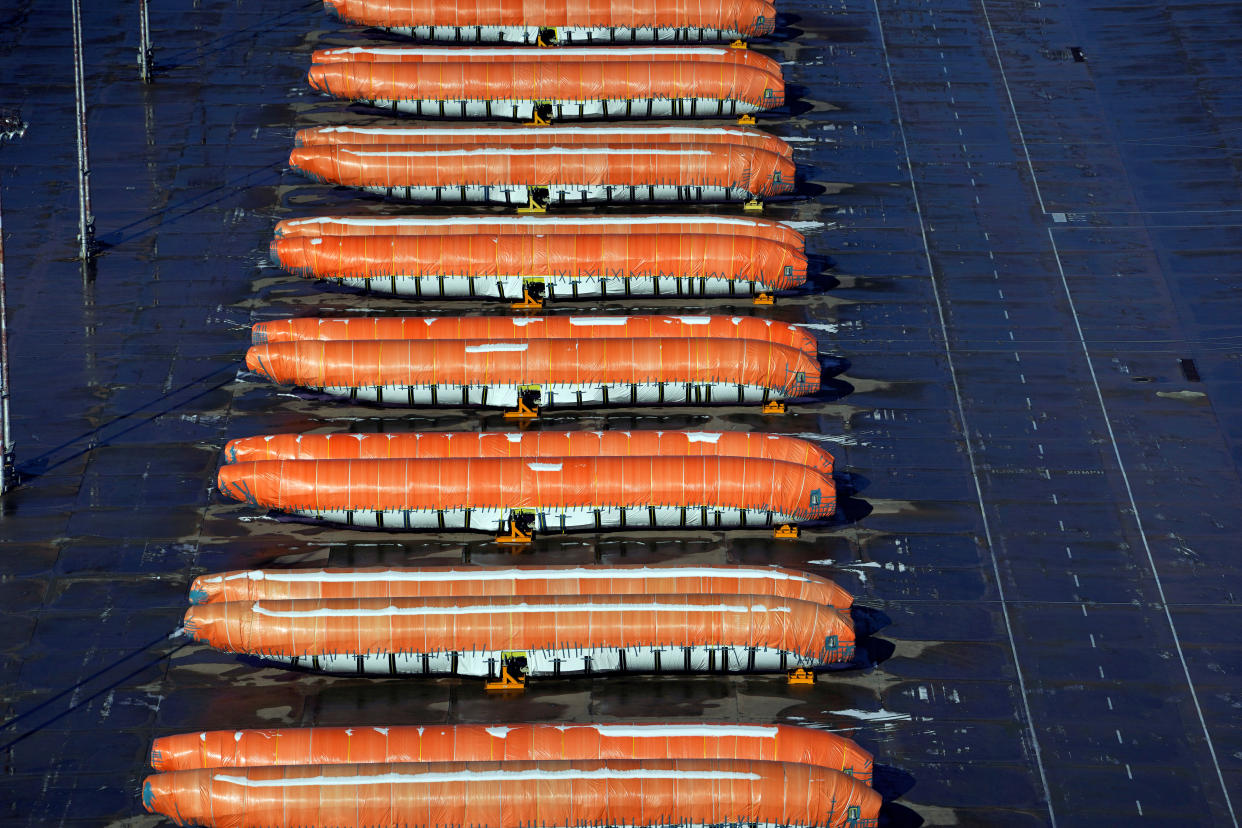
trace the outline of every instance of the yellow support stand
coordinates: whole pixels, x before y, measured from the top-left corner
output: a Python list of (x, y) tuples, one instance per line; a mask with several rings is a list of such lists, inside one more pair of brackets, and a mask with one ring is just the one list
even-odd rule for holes
[(519, 398), (516, 409), (504, 412), (504, 418), (509, 419), (531, 419), (539, 417), (539, 409), (529, 407), (523, 399)]
[(745, 212), (754, 213), (761, 213), (763, 210), (763, 203), (757, 199), (752, 199), (744, 202), (743, 208)]
[(774, 298), (772, 294), (764, 292), (765, 293), (760, 293), (754, 296), (752, 301), (754, 305), (763, 306), (767, 306), (774, 305)]
[(738, 39), (730, 43), (730, 48), (739, 49), (748, 49), (748, 44), (744, 41), (740, 39)]
[(797, 539), (800, 535), (800, 530), (795, 526), (785, 524), (773, 530), (773, 537), (777, 539)]
[(532, 297), (529, 291), (525, 289), (522, 301), (510, 304), (513, 309), (526, 310), (542, 309), (544, 306), (544, 300), (539, 298)]
[(787, 675), (787, 685), (814, 685), (817, 680), (814, 673), (804, 668), (799, 668), (791, 671)]
[(742, 114), (737, 120), (738, 125), (753, 125), (757, 123), (756, 119), (751, 114)]
[(528, 206), (517, 208), (516, 212), (520, 214), (536, 213), (540, 214), (548, 212), (546, 206), (536, 202), (533, 197), (528, 197)]
[(523, 545), (531, 542), (533, 538), (532, 534), (524, 531), (511, 522), (509, 531), (505, 534), (499, 535), (495, 538), (497, 543), (503, 545)]
[(539, 102), (536, 102), (536, 106), (532, 111), (532, 121), (523, 123), (526, 126), (551, 126), (551, 120), (540, 115), (538, 110)]
[(485, 690), (495, 692), (502, 692), (523, 691), (525, 687), (525, 676), (520, 674), (516, 677), (511, 674), (507, 666), (502, 666), (499, 680), (495, 681), (490, 681), (485, 684)]
[(761, 410), (761, 413), (766, 414), (783, 414), (787, 413), (787, 408), (785, 403), (781, 401), (770, 401), (765, 403)]

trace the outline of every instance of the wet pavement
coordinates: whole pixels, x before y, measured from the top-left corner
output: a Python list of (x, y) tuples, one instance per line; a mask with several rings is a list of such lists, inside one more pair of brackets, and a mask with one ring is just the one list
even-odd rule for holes
[[(1242, 645), (1235, 546), (1242, 494), (1236, 441), (1242, 436), (1239, 296), (1242, 9), (1236, 3), (968, 0), (787, 4), (778, 39), (757, 47), (781, 60), (797, 99), (764, 124), (794, 138), (805, 198), (768, 208), (769, 216), (826, 223), (808, 236), (815, 290), (764, 309), (717, 300), (691, 306), (813, 324), (835, 375), (818, 398), (777, 419), (741, 409), (629, 410), (548, 416), (541, 427), (717, 426), (808, 435), (833, 447), (846, 497), (840, 520), (779, 544), (761, 532), (638, 533), (541, 539), (519, 558), (476, 536), (397, 536), (286, 521), (220, 500), (209, 487), (225, 439), (277, 430), (505, 427), (498, 415), (357, 408), (276, 389), (239, 370), (250, 322), (284, 315), (368, 311), (480, 312), (469, 302), (411, 305), (286, 277), (266, 260), (275, 221), (326, 211), (391, 212), (381, 200), (306, 182), (283, 166), (295, 127), (374, 117), (312, 93), (303, 83), (310, 50), (362, 37), (324, 16), (319, 3), (153, 3), (156, 83), (138, 82), (136, 9), (103, 4), (84, 10), (93, 192), (101, 254), (87, 271), (73, 260), (77, 219), (69, 10), (22, 1), (0, 8), (0, 106), (19, 106), (30, 127), (23, 139), (0, 147), (12, 335), (14, 428), (25, 484), (3, 501), (0, 651), (4, 672), (0, 823), (19, 825), (157, 825), (138, 800), (152, 736), (195, 729), (284, 725), (692, 718), (803, 723), (848, 733), (876, 754), (891, 825), (1232, 825), (1242, 782)], [(805, 567), (839, 580), (884, 624), (867, 648), (875, 666), (835, 673), (810, 689), (763, 677), (672, 677), (539, 681), (518, 699), (489, 698), (476, 681), (330, 678), (263, 667), (168, 638), (184, 610), (189, 579), (204, 571), (268, 565), (462, 562), (768, 562)], [(560, 305), (555, 312), (681, 310), (685, 301)]]

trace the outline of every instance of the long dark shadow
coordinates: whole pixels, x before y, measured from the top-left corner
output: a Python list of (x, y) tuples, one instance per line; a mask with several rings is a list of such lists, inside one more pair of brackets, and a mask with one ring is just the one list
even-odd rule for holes
[[(236, 365), (228, 364), (195, 379), (148, 403), (117, 416), (105, 423), (20, 464), (17, 468), (19, 476), (24, 479), (36, 478), (90, 451), (104, 443), (98, 442), (100, 432), (122, 421), (137, 415), (152, 405), (193, 387), (223, 372), (236, 373)], [(115, 439), (136, 429), (145, 424), (211, 392), (222, 388), (234, 380), (231, 376), (224, 381), (214, 384), (186, 398), (153, 412), (129, 426), (109, 436), (108, 440)], [(84, 440), (90, 441), (87, 446), (54, 462), (50, 461), (55, 454)]]
[(94, 692), (43, 722), (0, 746), (0, 751), (7, 750), (24, 740), (78, 709), (86, 705), (104, 693), (112, 690), (147, 669), (169, 658), (177, 652), (189, 645), (190, 641), (185, 641), (164, 654), (144, 663), (115, 681)]

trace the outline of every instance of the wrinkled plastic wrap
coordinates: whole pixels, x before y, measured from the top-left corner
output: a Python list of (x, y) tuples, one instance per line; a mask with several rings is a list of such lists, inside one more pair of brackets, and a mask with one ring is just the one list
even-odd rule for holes
[(718, 565), (692, 566), (653, 566), (637, 565), (581, 567), (577, 566), (366, 568), (249, 570), (199, 575), (189, 589), (192, 604), (234, 601), (363, 598), (549, 595), (755, 594), (808, 601), (846, 611), (853, 605), (852, 596), (833, 582), (816, 575), (783, 568)]
[(730, 144), (757, 148), (792, 158), (792, 148), (782, 138), (752, 127), (737, 125), (693, 126), (643, 126), (634, 124), (549, 126), (534, 127), (509, 125), (469, 126), (443, 126), (422, 124), (418, 126), (321, 126), (300, 130), (295, 137), (296, 146), (347, 144), (352, 145), (386, 144), (397, 145), (456, 144), (479, 146), (589, 146), (623, 142), (631, 144)]
[(554, 60), (480, 61), (468, 56), (442, 62), (352, 62), (313, 64), (307, 75), (311, 87), (338, 98), (354, 101), (558, 101), (567, 102), (632, 101), (636, 104), (654, 100), (700, 100), (743, 104), (754, 110), (772, 109), (784, 105), (784, 82), (763, 69), (736, 63), (670, 59), (663, 61)]
[(521, 339), (731, 338), (748, 339), (792, 347), (813, 358), (818, 352), (818, 341), (802, 327), (755, 317), (725, 316), (482, 316), (474, 317), (445, 316), (441, 317), (296, 317), (257, 323), (252, 326), (253, 344), (306, 340), (384, 340)]
[[(312, 278), (354, 279), (444, 275), (477, 277), (520, 276), (536, 278), (616, 276), (689, 279), (716, 278), (759, 282), (771, 290), (787, 290), (806, 283), (807, 259), (786, 246), (761, 239), (713, 234), (664, 235), (636, 233), (632, 234), (557, 235), (351, 236), (298, 237), (277, 239), (272, 246), (273, 259), (288, 271)], [(578, 336), (597, 332), (579, 329)]]
[(252, 346), (247, 352), (246, 367), (278, 383), (321, 388), (426, 385), (466, 386), (509, 385), (617, 385), (662, 383), (718, 383), (766, 388), (790, 397), (815, 393), (820, 385), (820, 364), (802, 352), (786, 346), (752, 340), (725, 339), (647, 338), (643, 339), (543, 339), (518, 341), (448, 340), (353, 341), (292, 341)]
[(625, 234), (636, 232), (659, 234), (710, 233), (738, 236), (752, 236), (785, 245), (798, 254), (805, 255), (805, 238), (800, 232), (781, 222), (744, 216), (674, 215), (633, 215), (611, 216), (559, 215), (513, 216), (460, 215), (454, 216), (318, 216), (281, 220), (275, 227), (275, 238), (306, 236), (427, 235), (586, 234), (618, 233)]
[(324, 5), (343, 21), (361, 25), (381, 27), (442, 27), (519, 26), (649, 30), (699, 28), (726, 31), (742, 37), (758, 37), (773, 31), (776, 13), (774, 5), (762, 0), (634, 0), (472, 0), (326, 0)]
[(755, 458), (642, 456), (634, 457), (502, 458), (259, 461), (224, 465), (218, 473), (218, 487), (224, 495), (265, 508), (316, 512), (338, 510), (564, 509), (608, 507), (707, 507), (764, 511), (808, 521), (832, 515), (835, 503), (832, 477), (799, 464)]
[(801, 726), (686, 721), (665, 723), (445, 725), (371, 727), (317, 727), (193, 732), (156, 738), (152, 743), (151, 764), (158, 772), (202, 768), (401, 762), (698, 759), (746, 759), (804, 764), (840, 771), (866, 784), (871, 784), (873, 757), (851, 740), (833, 733)]
[(616, 46), (569, 47), (549, 50), (530, 46), (475, 47), (469, 46), (352, 46), (315, 50), (310, 61), (314, 65), (359, 64), (430, 64), (475, 63), (498, 64), (536, 63), (550, 66), (575, 67), (588, 63), (639, 64), (673, 62), (721, 67), (745, 67), (759, 71), (778, 81), (782, 78), (782, 69), (777, 61), (757, 51), (717, 46), (626, 45)]
[(737, 145), (665, 144), (656, 147), (618, 143), (609, 145), (570, 147), (472, 147), (468, 144), (409, 145), (321, 145), (294, 148), (289, 155), (289, 166), (317, 180), (353, 187), (376, 187), (545, 186), (615, 188), (659, 186), (731, 188), (744, 191), (759, 199), (793, 191), (795, 176), (793, 161), (770, 151)]
[(751, 457), (806, 465), (827, 477), (833, 473), (833, 456), (813, 442), (794, 437), (758, 432), (674, 431), (613, 431), (441, 432), (302, 434), (259, 435), (231, 440), (223, 450), (226, 463), (276, 460), (511, 457), (541, 458), (558, 457), (690, 456)]
[(279, 658), (408, 653), (595, 650), (630, 648), (762, 648), (789, 653), (824, 664), (852, 659), (855, 635), (851, 619), (834, 608), (795, 599), (753, 595), (660, 594), (648, 595), (495, 596), (244, 601), (191, 605), (182, 622), (191, 639), (226, 652)]
[(307, 826), (355, 826), (359, 828), (465, 828), (526, 828), (530, 826), (648, 826), (746, 824), (856, 828), (876, 824), (882, 799), (873, 789), (837, 771), (800, 764), (738, 760), (638, 760), (317, 765), (189, 770), (151, 776), (144, 781), (143, 800), (147, 810), (172, 816), (181, 823), (226, 828), (303, 828)]

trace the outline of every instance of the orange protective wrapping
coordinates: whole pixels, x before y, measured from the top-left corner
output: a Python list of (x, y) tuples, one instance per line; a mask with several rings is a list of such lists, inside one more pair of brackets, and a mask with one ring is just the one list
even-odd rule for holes
[(330, 235), (353, 236), (423, 235), (588, 234), (641, 232), (666, 235), (684, 233), (720, 234), (761, 238), (787, 246), (800, 255), (805, 253), (805, 239), (800, 232), (781, 222), (738, 216), (646, 215), (617, 217), (601, 216), (496, 216), (475, 215), (441, 217), (419, 216), (323, 216), (281, 220), (275, 227), (276, 238), (314, 237)]
[(361, 25), (387, 27), (443, 26), (448, 27), (513, 26), (596, 28), (697, 28), (733, 31), (748, 37), (756, 37), (772, 32), (775, 19), (775, 7), (764, 0), (626, 0), (622, 3), (611, 0), (450, 0), (325, 0), (325, 6), (342, 20)]
[(873, 757), (853, 741), (833, 733), (800, 726), (697, 722), (662, 723), (447, 725), (368, 727), (318, 727), (194, 732), (157, 738), (152, 743), (151, 764), (158, 772), (205, 768), (400, 762), (701, 759), (747, 759), (805, 764), (839, 771), (869, 785), (872, 775)]
[(184, 613), (184, 630), (194, 640), (226, 652), (278, 658), (407, 653), (420, 654), (455, 652), (521, 652), (576, 649), (665, 648), (764, 648), (792, 653), (824, 664), (852, 659), (855, 635), (851, 619), (833, 608), (795, 599), (753, 595), (660, 595), (499, 596), (245, 601), (193, 605)]
[(357, 434), (290, 434), (262, 435), (231, 440), (224, 449), (225, 463), (267, 460), (319, 460), (415, 458), (520, 457), (528, 458), (624, 456), (713, 456), (752, 457), (805, 465), (828, 477), (833, 473), (833, 456), (810, 441), (788, 436), (756, 432), (614, 431), (432, 432)]
[(556, 235), (338, 236), (280, 238), (272, 244), (272, 258), (288, 271), (307, 277), (335, 279), (446, 275), (480, 277), (515, 275), (534, 277), (597, 277), (601, 275), (634, 277), (719, 278), (757, 281), (772, 289), (789, 289), (806, 283), (807, 259), (786, 246), (754, 237), (707, 234), (637, 234)]
[(592, 508), (615, 507), (706, 507), (754, 510), (806, 520), (830, 517), (836, 505), (833, 479), (806, 466), (764, 459), (729, 457), (569, 457), (550, 462), (513, 458), (258, 461), (225, 465), (217, 472), (220, 493), (260, 507), (303, 512), (405, 510)]
[(572, 148), (472, 147), (455, 144), (410, 147), (403, 145), (325, 145), (294, 148), (288, 160), (291, 167), (316, 180), (353, 187), (456, 187), (464, 185), (515, 186), (645, 187), (650, 186), (712, 187), (741, 189), (758, 197), (779, 195), (793, 190), (795, 177), (793, 161), (774, 153), (735, 145), (668, 144), (657, 148), (622, 144)]
[(388, 763), (189, 770), (151, 776), (144, 780), (143, 801), (147, 809), (187, 824), (226, 828), (305, 828), (312, 826), (366, 828), (504, 828), (613, 826), (778, 825), (794, 828), (859, 828), (876, 825), (882, 800), (874, 790), (838, 771), (806, 765), (763, 761), (686, 759), (641, 761)]
[(571, 316), (529, 317), (367, 317), (345, 318), (301, 317), (257, 323), (252, 326), (252, 342), (259, 345), (268, 342), (307, 340), (538, 339), (591, 338), (606, 339), (629, 338), (733, 338), (763, 341), (794, 348), (814, 358), (818, 351), (818, 341), (802, 327), (754, 317), (728, 316), (644, 316), (595, 317)]
[(296, 133), (296, 146), (345, 144), (356, 145), (380, 144), (403, 145), (448, 144), (480, 146), (585, 146), (618, 143), (659, 145), (674, 143), (699, 144), (730, 144), (757, 148), (787, 157), (793, 156), (789, 144), (779, 137), (751, 127), (728, 125), (708, 127), (646, 126), (551, 126), (533, 127), (508, 125), (492, 126), (422, 126), (323, 126), (304, 129)]
[[(784, 81), (765, 70), (738, 63), (713, 63), (701, 60), (633, 61), (588, 59), (556, 60), (549, 57), (560, 50), (540, 50), (539, 60), (502, 61), (498, 59), (481, 61), (472, 56), (438, 62), (350, 62), (312, 65), (307, 78), (313, 88), (339, 98), (357, 101), (606, 101), (668, 99), (685, 100), (733, 101), (766, 110), (784, 105)], [(749, 50), (724, 50), (745, 53)]]
[(598, 384), (611, 386), (654, 383), (721, 383), (766, 388), (785, 396), (803, 396), (819, 390), (820, 367), (817, 361), (792, 348), (753, 340), (723, 339), (651, 338), (643, 339), (549, 339), (505, 342), (470, 340), (333, 341), (302, 341), (269, 343), (248, 348), (246, 367), (275, 382), (317, 388), (396, 386), (573, 385)]
[(777, 567), (713, 566), (653, 566), (637, 565), (584, 567), (566, 565), (539, 567), (457, 567), (252, 570), (200, 575), (190, 586), (191, 603), (213, 603), (231, 601), (371, 598), (548, 595), (755, 594), (809, 601), (845, 611), (852, 607), (853, 597), (831, 581), (815, 575)]
[(503, 64), (535, 63), (563, 67), (574, 67), (589, 63), (629, 64), (635, 65), (670, 62), (710, 66), (719, 69), (730, 67), (746, 67), (763, 73), (780, 83), (783, 71), (777, 61), (755, 50), (721, 46), (627, 45), (620, 46), (568, 47), (548, 50), (532, 46), (357, 46), (332, 48), (313, 51), (311, 61), (313, 65), (364, 64), (476, 64), (480, 63)]

